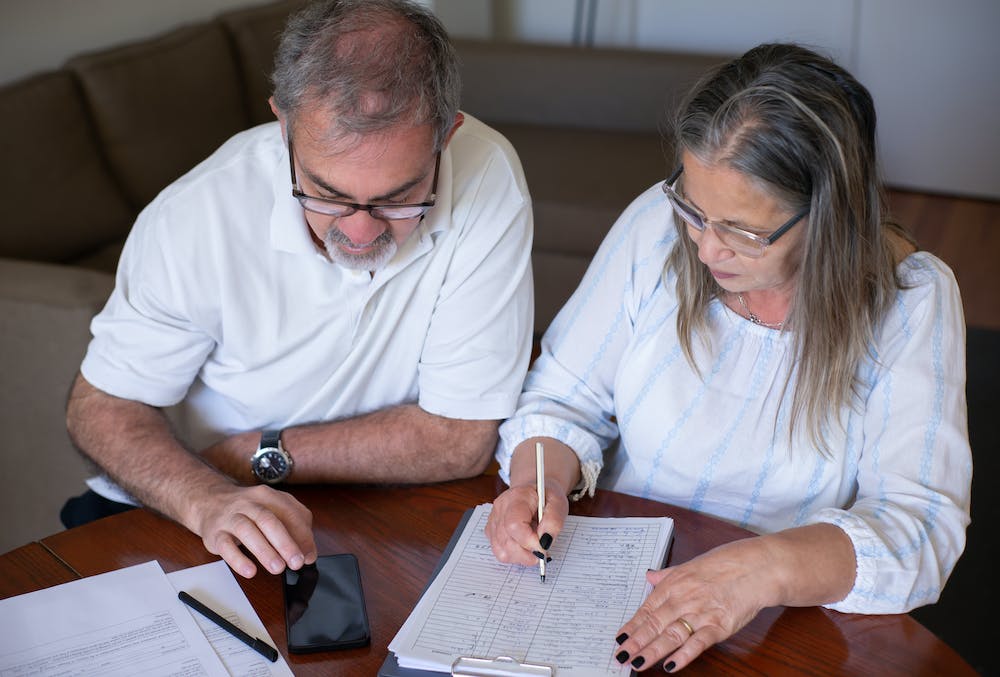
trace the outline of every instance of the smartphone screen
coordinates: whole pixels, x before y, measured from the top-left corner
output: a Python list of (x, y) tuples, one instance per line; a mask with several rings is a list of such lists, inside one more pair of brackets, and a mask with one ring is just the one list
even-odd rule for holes
[(286, 627), (289, 652), (300, 653), (367, 646), (370, 642), (370, 631), (357, 559), (352, 553), (319, 557), (314, 565), (306, 565), (297, 571), (286, 569), (283, 575)]

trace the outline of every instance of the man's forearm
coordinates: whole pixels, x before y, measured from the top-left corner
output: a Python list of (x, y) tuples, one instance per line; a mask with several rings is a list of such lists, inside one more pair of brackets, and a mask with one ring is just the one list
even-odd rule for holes
[(195, 530), (197, 519), (189, 510), (195, 503), (191, 498), (225, 485), (230, 487), (232, 482), (185, 449), (174, 436), (165, 415), (158, 409), (141, 403), (112, 396), (94, 387), (79, 375), (67, 403), (67, 428), (74, 443), (81, 452), (104, 470), (109, 477), (141, 503)]
[(482, 473), (488, 464), (496, 444), (498, 422), (452, 419), (429, 414), (415, 405), (403, 405), (336, 422), (286, 429), (283, 439), (296, 464), (292, 475), (295, 482), (431, 482), (474, 476)]

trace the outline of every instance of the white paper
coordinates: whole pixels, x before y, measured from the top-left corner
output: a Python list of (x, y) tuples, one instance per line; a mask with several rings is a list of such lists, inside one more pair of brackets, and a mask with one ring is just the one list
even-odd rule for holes
[(75, 581), (0, 601), (0, 674), (12, 677), (28, 676), (131, 677), (138, 675), (153, 677), (227, 676), (227, 671), (167, 579), (158, 563), (154, 561)]
[[(177, 592), (183, 590), (249, 634), (277, 648), (231, 571), (223, 560), (170, 573), (167, 577)], [(272, 663), (248, 646), (193, 609), (188, 609), (231, 675), (235, 677), (292, 677), (292, 672), (279, 651), (278, 662)]]
[(646, 570), (661, 567), (671, 537), (673, 521), (668, 518), (591, 518), (571, 515), (550, 550), (545, 583), (540, 581), (538, 567), (500, 564), (493, 556), (484, 528), (492, 506), (487, 504), (476, 507), (446, 563), (389, 646), (401, 667), (448, 672), (453, 661), (461, 656), (484, 658), (511, 657), (520, 662), (550, 665), (559, 676), (599, 677), (628, 674), (630, 668), (615, 661), (617, 631), (632, 616), (650, 590), (645, 580)]

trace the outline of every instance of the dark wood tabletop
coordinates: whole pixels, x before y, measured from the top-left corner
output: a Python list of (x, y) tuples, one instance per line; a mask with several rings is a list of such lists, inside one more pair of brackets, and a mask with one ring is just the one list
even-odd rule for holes
[[(249, 580), (236, 577), (276, 644), (296, 675), (375, 675), (386, 656), (388, 644), (415, 605), (459, 521), (467, 509), (491, 500), (504, 488), (497, 476), (485, 475), (474, 479), (413, 487), (311, 486), (294, 488), (292, 492), (313, 511), (315, 535), (320, 554), (353, 553), (358, 557), (372, 630), (370, 647), (297, 656), (287, 653), (280, 578), (264, 572)], [(818, 608), (778, 608), (767, 609), (732, 638), (710, 649), (682, 672), (687, 675), (976, 675), (975, 671), (953, 650), (908, 615), (851, 615)], [(59, 533), (0, 556), (0, 598), (156, 559), (167, 572), (215, 561), (196, 535), (141, 508)], [(599, 516), (668, 516), (674, 518), (674, 539), (667, 564), (679, 564), (717, 545), (753, 535), (725, 522), (677, 507), (602, 490), (596, 496), (573, 505), (574, 513)]]

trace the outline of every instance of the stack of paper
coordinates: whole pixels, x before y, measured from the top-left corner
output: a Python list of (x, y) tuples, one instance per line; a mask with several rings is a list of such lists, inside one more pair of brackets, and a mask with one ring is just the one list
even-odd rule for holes
[(248, 633), (270, 642), (269, 635), (225, 563), (221, 561), (165, 575), (158, 562), (149, 562), (0, 601), (0, 675), (99, 675), (106, 677), (197, 675), (253, 677), (292, 676), (283, 657), (273, 664), (224, 631), (187, 608), (177, 599), (177, 590), (186, 590)]
[(476, 507), (449, 557), (389, 646), (400, 667), (447, 673), (459, 657), (493, 658), (510, 657), (519, 662), (552, 666), (557, 675), (601, 676), (627, 674), (629, 669), (615, 661), (617, 631), (634, 614), (649, 591), (645, 571), (662, 567), (674, 524), (669, 518), (597, 518), (570, 516), (551, 548), (545, 583), (541, 582), (537, 567), (500, 564), (493, 555), (484, 528), (492, 506), (487, 504)]

